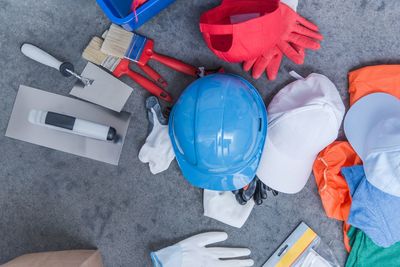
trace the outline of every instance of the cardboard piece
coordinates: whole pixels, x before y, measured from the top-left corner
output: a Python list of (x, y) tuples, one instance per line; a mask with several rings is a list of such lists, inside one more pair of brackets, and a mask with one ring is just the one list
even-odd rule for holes
[[(18, 92), (5, 136), (50, 148), (93, 159), (112, 164), (118, 165), (119, 160), (126, 134), (130, 119), (130, 114), (126, 112), (118, 113), (90, 103), (21, 85)], [(118, 137), (116, 141), (104, 141), (69, 133), (63, 132), (42, 126), (33, 124), (28, 121), (29, 112), (33, 109), (47, 111), (51, 111), (67, 115), (113, 127), (116, 129)]]
[(0, 266), (1, 267), (104, 267), (102, 261), (100, 252), (97, 250), (73, 250), (69, 251), (65, 251), (49, 252), (38, 253), (26, 254), (4, 264)]
[(88, 86), (84, 86), (81, 82), (77, 82), (74, 86), (70, 92), (70, 94), (80, 98), (118, 112), (120, 112), (131, 94), (133, 89), (121, 81), (92, 63), (88, 62), (81, 75), (90, 79), (94, 81), (92, 85)]

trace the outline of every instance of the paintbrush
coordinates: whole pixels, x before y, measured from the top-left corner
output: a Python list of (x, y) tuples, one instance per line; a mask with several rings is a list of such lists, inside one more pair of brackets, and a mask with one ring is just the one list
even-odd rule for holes
[(159, 54), (153, 50), (154, 45), (154, 41), (138, 34), (124, 30), (124, 29), (114, 24), (112, 24), (105, 37), (101, 50), (103, 53), (120, 58), (126, 58), (137, 63), (138, 65), (142, 66), (147, 65), (148, 61), (151, 59), (155, 60), (177, 71), (196, 77), (198, 76), (199, 72), (198, 68), (183, 62), (174, 58)]
[[(148, 65), (147, 64), (143, 65), (137, 64), (142, 71), (146, 73), (149, 77), (160, 84), (164, 88), (168, 86), (168, 84), (166, 80), (157, 72)], [(102, 38), (102, 42), (104, 42), (104, 39), (108, 32), (108, 30), (107, 30), (103, 33)]]
[(101, 38), (97, 37), (93, 37), (89, 44), (83, 52), (82, 57), (87, 60), (95, 64), (103, 67), (112, 73), (115, 77), (119, 78), (125, 75), (129, 77), (148, 91), (154, 95), (168, 102), (172, 102), (172, 98), (169, 93), (164, 90), (140, 74), (130, 69), (129, 66), (130, 61), (126, 59), (121, 59), (117, 57), (107, 55), (103, 53), (100, 49), (103, 42)]
[[(103, 62), (98, 64), (99, 65), (104, 65), (105, 68), (110, 70), (111, 69), (115, 69), (115, 68), (114, 64), (118, 65), (120, 61), (121, 60), (117, 57), (107, 55), (102, 52), (101, 51), (101, 47), (104, 41), (102, 38), (98, 37), (94, 37), (89, 45), (91, 51), (87, 51), (88, 56), (92, 56), (93, 60), (95, 60), (98, 62)], [(162, 87), (166, 87), (169, 85), (168, 84), (161, 75), (154, 70), (149, 66), (147, 65), (142, 66), (138, 66), (151, 78), (155, 81), (159, 83)]]

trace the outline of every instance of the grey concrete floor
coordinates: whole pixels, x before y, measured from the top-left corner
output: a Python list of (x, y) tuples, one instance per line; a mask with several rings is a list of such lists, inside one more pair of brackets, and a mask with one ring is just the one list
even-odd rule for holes
[[(0, 72), (0, 207), (0, 264), (22, 254), (32, 252), (99, 247), (102, 253), (106, 266), (150, 266), (149, 252), (169, 245), (194, 234), (210, 230), (224, 230), (230, 235), (226, 245), (250, 247), (256, 265), (260, 267), (301, 220), (309, 224), (333, 250), (340, 263), (344, 264), (346, 255), (342, 242), (341, 222), (328, 219), (324, 214), (313, 177), (299, 194), (271, 197), (263, 206), (255, 208), (242, 230), (229, 227), (202, 215), (202, 191), (192, 187), (184, 180), (176, 163), (172, 163), (169, 170), (155, 176), (137, 158), (138, 152), (148, 133), (148, 124), (144, 107), (147, 92), (130, 83), (135, 89), (125, 108), (133, 116), (118, 167), (56, 151), (4, 137), (19, 84), (23, 84), (67, 96), (75, 80), (63, 77), (55, 71), (29, 60), (20, 53), (19, 48), (22, 42), (31, 42), (64, 59), (73, 62), (78, 70), (82, 70), (86, 62), (79, 56), (93, 35), (100, 35), (108, 27), (109, 22), (94, 1), (30, 0), (26, 1), (0, 0), (0, 57), (2, 65)], [(287, 73), (293, 69), (302, 75), (317, 72), (327, 75), (337, 86), (346, 104), (348, 100), (347, 89), (347, 74), (349, 70), (362, 66), (379, 63), (399, 63), (400, 25), (399, 19), (400, 1), (388, 0), (300, 0), (299, 13), (317, 23), (325, 37), (320, 52), (309, 52), (304, 66), (295, 66), (287, 61), (283, 63), (278, 80), (269, 83), (265, 78), (255, 81), (241, 71), (240, 65), (229, 65), (218, 60), (207, 48), (202, 40), (197, 24), (200, 14), (219, 2), (208, 0), (178, 1), (142, 27), (139, 32), (156, 40), (156, 50), (199, 66), (216, 67), (222, 65), (229, 71), (245, 76), (258, 88), (267, 104), (278, 90), (293, 80)], [(153, 65), (170, 83), (169, 89), (175, 98), (193, 79), (173, 72), (157, 65)]]

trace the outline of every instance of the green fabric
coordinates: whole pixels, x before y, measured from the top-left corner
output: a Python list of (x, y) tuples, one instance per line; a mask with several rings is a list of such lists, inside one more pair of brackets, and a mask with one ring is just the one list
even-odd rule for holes
[(357, 228), (351, 227), (347, 234), (350, 240), (351, 250), (346, 263), (346, 267), (393, 267), (400, 266), (400, 242), (396, 243), (388, 248), (383, 248), (378, 246), (363, 232)]

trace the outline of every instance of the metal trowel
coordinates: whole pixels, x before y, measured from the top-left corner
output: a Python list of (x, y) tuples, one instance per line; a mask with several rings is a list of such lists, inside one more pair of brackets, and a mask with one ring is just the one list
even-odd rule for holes
[(128, 99), (133, 90), (133, 89), (121, 81), (92, 63), (88, 62), (81, 75), (94, 81), (90, 86), (85, 86), (81, 83), (76, 83), (69, 94), (85, 100), (99, 105), (115, 111), (120, 112)]
[(58, 70), (62, 75), (68, 77), (72, 76), (77, 78), (79, 80), (71, 90), (70, 94), (85, 100), (99, 105), (115, 111), (120, 112), (128, 99), (133, 89), (127, 85), (95, 65), (89, 62), (81, 74), (76, 73), (72, 64), (68, 62), (63, 62), (41, 49), (31, 44), (25, 43), (21, 47), (21, 52), (26, 56), (38, 62)]

